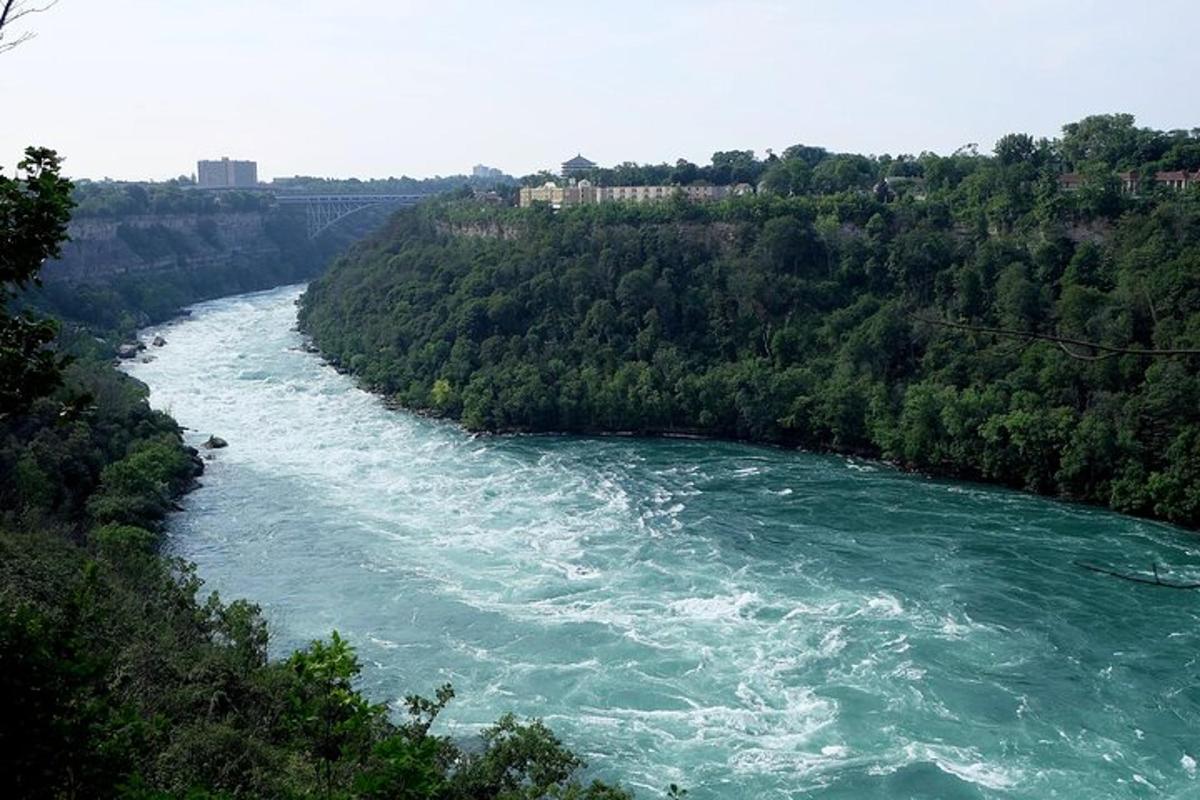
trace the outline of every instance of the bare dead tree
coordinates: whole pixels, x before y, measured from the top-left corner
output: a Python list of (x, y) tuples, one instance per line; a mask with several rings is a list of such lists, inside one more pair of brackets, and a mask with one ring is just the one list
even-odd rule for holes
[(2, 0), (0, 7), (0, 54), (10, 50), (34, 37), (34, 32), (26, 30), (11, 37), (7, 35), (15, 23), (22, 18), (31, 14), (40, 13), (45, 11), (57, 3), (57, 0), (48, 0), (36, 5), (30, 3), (26, 0)]
[(1028, 342), (1043, 341), (1055, 344), (1067, 355), (1075, 359), (1086, 361), (1098, 361), (1121, 355), (1130, 355), (1144, 357), (1200, 356), (1200, 348), (1135, 348), (1114, 346), (1072, 337), (1029, 331), (974, 325), (947, 320), (930, 318), (910, 313), (911, 318), (922, 323), (962, 331), (1024, 340)]

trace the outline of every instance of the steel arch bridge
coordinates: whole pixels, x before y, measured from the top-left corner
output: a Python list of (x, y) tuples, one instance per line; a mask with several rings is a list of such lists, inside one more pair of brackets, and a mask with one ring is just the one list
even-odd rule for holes
[(333, 225), (345, 218), (367, 207), (382, 205), (411, 206), (425, 198), (423, 194), (330, 194), (328, 195), (276, 195), (276, 202), (281, 205), (304, 206), (306, 214), (306, 227), (308, 238), (312, 240)]

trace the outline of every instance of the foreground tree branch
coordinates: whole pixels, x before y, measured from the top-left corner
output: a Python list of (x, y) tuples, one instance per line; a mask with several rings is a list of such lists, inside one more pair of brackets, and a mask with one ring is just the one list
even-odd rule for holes
[[(910, 314), (911, 318), (919, 322), (955, 330), (1019, 339), (1044, 341), (1056, 344), (1067, 355), (1078, 360), (1097, 361), (1121, 355), (1130, 355), (1146, 357), (1200, 356), (1200, 348), (1133, 348), (1116, 346), (1060, 335), (968, 324)], [(1073, 351), (1072, 347), (1094, 351), (1090, 354)]]
[(0, 53), (10, 50), (34, 37), (35, 34), (31, 31), (24, 32), (11, 39), (6, 40), (6, 31), (18, 20), (30, 14), (44, 12), (57, 3), (57, 0), (49, 0), (40, 5), (30, 5), (24, 0), (4, 0), (0, 10)]

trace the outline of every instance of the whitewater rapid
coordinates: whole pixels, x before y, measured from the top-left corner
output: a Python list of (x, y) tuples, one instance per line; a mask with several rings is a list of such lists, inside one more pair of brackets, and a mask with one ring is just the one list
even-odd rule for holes
[(442, 731), (467, 736), (506, 711), (541, 717), (604, 778), (619, 780), (649, 799), (676, 781), (696, 798), (1199, 798), (1200, 593), (1140, 586), (1080, 570), (1081, 559), (1131, 571), (1168, 564), (1180, 580), (1200, 580), (1200, 539), (1167, 526), (984, 487), (930, 480), (851, 460), (728, 443), (550, 436), (474, 437), (453, 425), (391, 410), (300, 347), (294, 305), (302, 286), (202, 303), (189, 318), (145, 332), (169, 343), (127, 369), (151, 387), (151, 403), (175, 415), (194, 445), (215, 433), (230, 445), (211, 454), (203, 484), (170, 522), (169, 549), (196, 564), (208, 587), (262, 604), (271, 625), (276, 656), (337, 629), (359, 647), (367, 693), (389, 702), (451, 681), (458, 694), (442, 720)]

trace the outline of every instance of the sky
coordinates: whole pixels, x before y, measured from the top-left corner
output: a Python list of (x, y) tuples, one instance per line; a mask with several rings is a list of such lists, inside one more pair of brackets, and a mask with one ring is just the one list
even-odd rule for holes
[(432, 176), (463, 173), (479, 162), (519, 175), (556, 166), (578, 152), (601, 164), (709, 159), (719, 149), (783, 150), (796, 142), (871, 154), (949, 152), (968, 142), (987, 150), (1005, 132), (1052, 136), (1066, 123), (1094, 113), (1131, 112), (1141, 125), (1164, 129), (1200, 127), (1200, 3), (1195, 0), (999, 0), (995, 2), (744, 0), (490, 0), (61, 0), (51, 9), (21, 20), (36, 37), (0, 56), (0, 164), (10, 170), (27, 144), (55, 147), (72, 177), (142, 180), (193, 174), (197, 159), (227, 156), (258, 161), (260, 179), (299, 174), (338, 177)]

